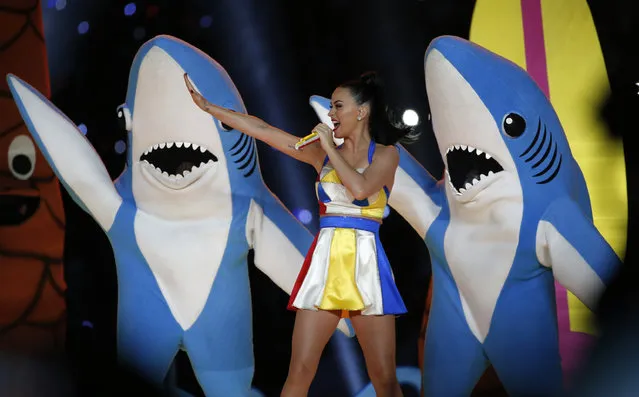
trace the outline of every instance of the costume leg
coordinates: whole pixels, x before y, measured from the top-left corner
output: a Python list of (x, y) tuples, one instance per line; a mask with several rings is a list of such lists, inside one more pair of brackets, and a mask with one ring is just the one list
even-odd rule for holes
[(252, 348), (252, 335), (240, 332), (232, 331), (220, 326), (206, 329), (203, 327), (199, 330), (190, 330), (185, 339), (185, 346), (194, 372), (201, 388), (207, 397), (222, 397), (227, 396), (248, 397), (251, 393), (251, 385), (254, 372), (254, 362)]
[(224, 262), (218, 271), (205, 307), (194, 325), (185, 334), (184, 345), (199, 384), (207, 397), (243, 397), (250, 396), (254, 367), (251, 296), (249, 287), (248, 268), (244, 265)]
[(118, 313), (117, 348), (120, 364), (126, 366), (125, 370), (133, 371), (158, 389), (162, 389), (164, 379), (179, 348), (183, 332), (174, 319), (168, 308), (162, 299), (148, 297), (142, 302), (120, 302)]
[(446, 292), (437, 292), (444, 287), (438, 285), (436, 279), (434, 288), (432, 304), (426, 334), (424, 349), (424, 360), (423, 385), (425, 397), (468, 397), (487, 366), (487, 361), (481, 344), (470, 331), (459, 303), (459, 298), (456, 291), (449, 288)]
[[(489, 359), (509, 395), (516, 396), (553, 396), (562, 394), (562, 373), (558, 342), (556, 313), (552, 280), (548, 281), (546, 287), (541, 286), (540, 280), (533, 279), (502, 291), (492, 323), (490, 332), (484, 344)], [(532, 288), (530, 284), (539, 284)]]

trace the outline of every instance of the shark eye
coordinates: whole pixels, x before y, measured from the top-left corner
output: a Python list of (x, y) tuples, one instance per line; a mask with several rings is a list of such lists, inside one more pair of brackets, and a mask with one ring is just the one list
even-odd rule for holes
[(22, 180), (26, 180), (31, 177), (35, 169), (36, 153), (35, 146), (32, 140), (26, 135), (17, 135), (12, 141), (9, 146), (8, 153), (8, 158), (9, 168), (13, 176), (17, 179)]
[(130, 111), (126, 105), (122, 105), (118, 106), (117, 111), (118, 122), (121, 128), (122, 128), (127, 131), (131, 131), (132, 127), (132, 119)]
[(503, 125), (503, 129), (506, 134), (511, 137), (516, 138), (522, 135), (526, 128), (526, 123), (523, 117), (518, 114), (514, 113), (510, 113), (504, 118)]

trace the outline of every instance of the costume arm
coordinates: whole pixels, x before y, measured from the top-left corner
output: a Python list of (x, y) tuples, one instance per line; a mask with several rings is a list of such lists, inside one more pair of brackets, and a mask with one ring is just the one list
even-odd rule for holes
[[(289, 295), (291, 294), (305, 256), (313, 241), (313, 236), (284, 206), (273, 194), (267, 191), (260, 197), (258, 202), (252, 201), (249, 209), (247, 231), (247, 240), (254, 251), (254, 264), (277, 285)], [(351, 325), (343, 319), (337, 326), (340, 331), (350, 337), (355, 336)]]
[(568, 199), (562, 199), (553, 203), (543, 216), (538, 226), (536, 238), (536, 250), (538, 259), (542, 265), (551, 268), (557, 281), (570, 291), (592, 311), (604, 290), (621, 266), (620, 260), (589, 218), (582, 212), (575, 202)]
[(15, 101), (28, 129), (53, 170), (74, 201), (95, 219), (106, 232), (112, 225), (122, 200), (116, 190), (110, 177), (99, 156), (89, 142), (68, 118), (38, 91), (14, 75), (8, 75), (7, 80)]
[(443, 186), (409, 153), (401, 145), (397, 145), (400, 155), (399, 166), (396, 172), (394, 185), (389, 200), (389, 206), (396, 210), (413, 228), (424, 240), (431, 225), (439, 214), (445, 198)]

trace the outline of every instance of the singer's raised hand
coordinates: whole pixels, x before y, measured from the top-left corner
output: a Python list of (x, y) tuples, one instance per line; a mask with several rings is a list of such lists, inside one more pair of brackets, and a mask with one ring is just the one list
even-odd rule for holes
[(319, 136), (322, 148), (326, 151), (330, 148), (335, 146), (333, 139), (333, 132), (331, 128), (327, 124), (323, 123), (319, 123), (314, 127), (313, 131), (317, 132)]
[(183, 76), (186, 86), (195, 104), (204, 111), (208, 113), (221, 122), (240, 132), (259, 140), (280, 151), (298, 160), (311, 165), (319, 172), (322, 166), (325, 154), (319, 145), (314, 145), (317, 147), (309, 147), (303, 151), (295, 149), (295, 144), (299, 141), (298, 137), (280, 129), (272, 126), (263, 120), (254, 116), (241, 112), (219, 106), (208, 101), (196, 90), (186, 72)]
[(184, 77), (185, 82), (191, 96), (195, 104), (201, 109), (206, 111), (208, 106), (210, 105), (210, 102), (203, 97), (194, 87), (188, 77), (187, 73), (184, 73), (183, 77)]

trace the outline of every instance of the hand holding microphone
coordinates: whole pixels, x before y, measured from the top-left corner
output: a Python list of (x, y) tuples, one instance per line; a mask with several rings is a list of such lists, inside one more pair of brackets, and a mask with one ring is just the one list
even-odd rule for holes
[(321, 123), (314, 128), (310, 134), (300, 139), (294, 146), (295, 150), (299, 150), (304, 147), (320, 139), (323, 148), (327, 149), (325, 145), (330, 145), (334, 146), (333, 137), (333, 131), (327, 124)]

